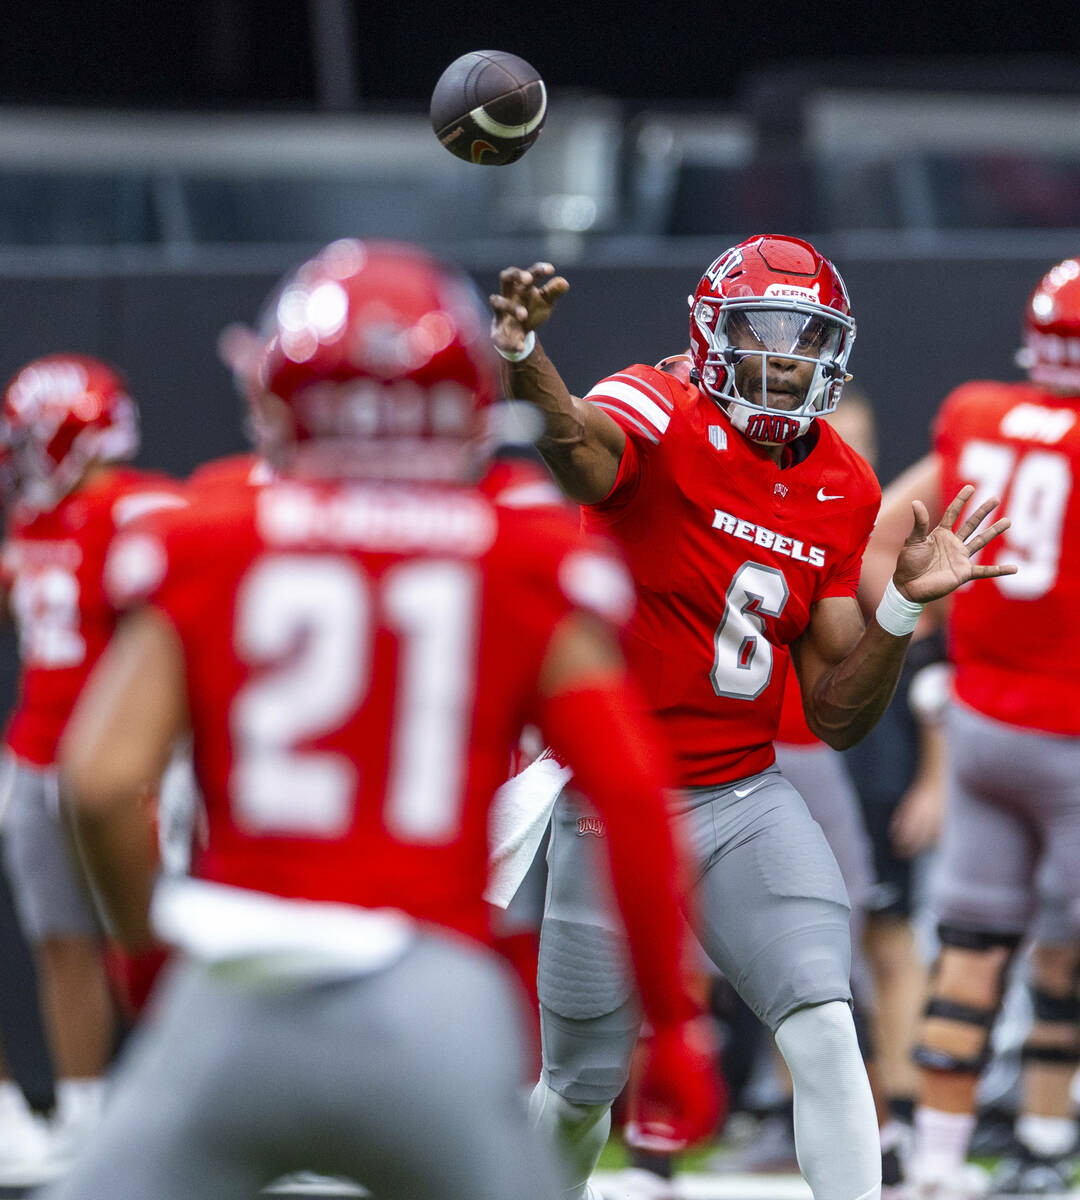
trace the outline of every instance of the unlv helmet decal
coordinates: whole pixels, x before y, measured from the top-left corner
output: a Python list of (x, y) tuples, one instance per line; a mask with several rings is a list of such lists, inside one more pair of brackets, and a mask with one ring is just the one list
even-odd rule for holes
[[(771, 444), (783, 443), (805, 433), (814, 417), (834, 411), (847, 375), (847, 364), (855, 334), (847, 291), (839, 272), (808, 243), (795, 238), (761, 234), (725, 251), (709, 266), (689, 300), (691, 356), (700, 388), (726, 410), (734, 425), (751, 440)], [(794, 394), (789, 378), (793, 364), (814, 364), (807, 383)], [(756, 396), (745, 386), (748, 379), (753, 383)], [(740, 390), (739, 376), (748, 395)]]

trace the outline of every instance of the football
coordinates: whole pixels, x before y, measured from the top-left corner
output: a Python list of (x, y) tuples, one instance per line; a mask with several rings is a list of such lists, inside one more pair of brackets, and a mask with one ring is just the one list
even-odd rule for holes
[(546, 87), (538, 72), (528, 63), (516, 55), (496, 50), (481, 50), (465, 54), (450, 64), (437, 81), (430, 103), (431, 123), (438, 139), (451, 153), (467, 162), (484, 165), (506, 165), (519, 159), (537, 139), (543, 127), (547, 111)]

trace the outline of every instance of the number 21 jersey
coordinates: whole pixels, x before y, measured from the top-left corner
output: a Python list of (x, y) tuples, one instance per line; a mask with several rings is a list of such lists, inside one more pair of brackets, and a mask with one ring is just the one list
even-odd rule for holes
[(186, 511), (154, 520), (115, 543), (106, 580), (121, 604), (149, 603), (175, 627), (184, 651), (196, 773), (206, 805), (208, 832), (192, 871), (203, 882), (287, 899), (394, 909), (486, 939), (487, 810), (524, 725), (538, 718), (537, 680), (552, 631), (579, 606), (621, 622), (633, 605), (633, 585), (609, 548), (582, 537), (572, 514), (558, 507), (505, 509), (472, 488), (315, 484), (284, 480), (260, 488), (208, 489)]

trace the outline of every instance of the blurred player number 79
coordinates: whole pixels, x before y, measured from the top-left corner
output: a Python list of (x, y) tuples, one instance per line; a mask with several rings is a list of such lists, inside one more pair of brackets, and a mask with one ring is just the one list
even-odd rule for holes
[(450, 64), (436, 83), (430, 103), (431, 122), (438, 139), (451, 153), (467, 162), (484, 165), (506, 165), (519, 159), (536, 140), (542, 130), (547, 111), (547, 95), (543, 80), (529, 63), (509, 52), (482, 50), (465, 54)]

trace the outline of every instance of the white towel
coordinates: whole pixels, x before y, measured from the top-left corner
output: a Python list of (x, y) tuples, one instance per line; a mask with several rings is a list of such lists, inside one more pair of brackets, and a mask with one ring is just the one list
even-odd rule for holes
[(546, 750), (522, 771), (504, 784), (496, 793), (489, 816), (489, 877), (484, 896), (489, 903), (505, 909), (517, 891), (534, 858), (558, 796), (572, 775), (572, 769), (562, 765)]

